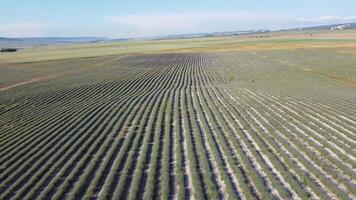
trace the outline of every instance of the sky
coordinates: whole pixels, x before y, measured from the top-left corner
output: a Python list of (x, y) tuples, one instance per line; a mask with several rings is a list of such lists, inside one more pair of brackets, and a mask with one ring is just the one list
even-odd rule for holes
[(356, 22), (356, 0), (252, 0), (179, 0), (175, 1), (159, 0), (144, 1), (134, 0), (126, 1), (112, 0), (0, 0), (0, 37), (65, 37), (94, 36), (114, 38), (128, 38), (193, 33), (248, 30), (253, 29), (270, 29), (274, 30), (288, 28), (338, 23)]

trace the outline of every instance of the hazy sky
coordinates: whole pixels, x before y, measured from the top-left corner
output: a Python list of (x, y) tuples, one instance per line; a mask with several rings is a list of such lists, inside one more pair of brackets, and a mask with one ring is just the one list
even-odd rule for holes
[(244, 1), (234, 0), (177, 0), (173, 2), (166, 0), (148, 0), (144, 1), (132, 0), (128, 1), (110, 0), (6, 0), (0, 0), (0, 37), (27, 37), (50, 36), (105, 36), (115, 38), (152, 36), (182, 33), (192, 33), (222, 31), (230, 31), (263, 28), (275, 29), (334, 23), (356, 22), (356, 0), (253, 0)]

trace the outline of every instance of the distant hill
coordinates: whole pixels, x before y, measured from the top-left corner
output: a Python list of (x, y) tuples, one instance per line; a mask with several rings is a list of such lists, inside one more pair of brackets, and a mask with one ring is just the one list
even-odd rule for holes
[(333, 24), (327, 25), (315, 26), (307, 27), (303, 27), (288, 29), (280, 30), (283, 31), (290, 31), (307, 30), (329, 30), (335, 27), (341, 26), (344, 25), (350, 25), (351, 30), (352, 29), (356, 29), (356, 23), (343, 23), (339, 24)]
[(345, 23), (341, 24), (336, 24), (316, 26), (306, 27), (302, 27), (287, 29), (276, 30), (272, 31), (267, 29), (259, 29), (253, 30), (235, 31), (217, 32), (203, 33), (183, 34), (169, 35), (153, 37), (137, 38), (110, 39), (99, 37), (44, 37), (22, 38), (12, 38), (0, 37), (0, 48), (26, 48), (39, 46), (44, 45), (74, 44), (75, 43), (95, 43), (113, 41), (123, 41), (137, 39), (157, 40), (170, 39), (183, 39), (203, 37), (231, 36), (236, 35), (246, 35), (251, 34), (262, 33), (290, 31), (297, 31), (320, 30), (327, 30), (334, 29), (336, 30), (345, 27), (353, 29), (356, 29), (356, 23)]
[(108, 40), (107, 38), (93, 37), (48, 37), (20, 38), (10, 38), (0, 37), (0, 48), (23, 48), (34, 47), (44, 45), (53, 45), (62, 44), (83, 43), (87, 43), (102, 42)]
[(186, 39), (190, 38), (209, 37), (225, 36), (242, 35), (246, 35), (260, 33), (280, 32), (287, 31), (305, 31), (316, 30), (314, 31), (321, 30), (328, 30), (335, 29), (333, 30), (344, 29), (342, 28), (346, 27), (349, 29), (356, 29), (356, 23), (344, 23), (340, 24), (334, 24), (317, 26), (305, 27), (301, 27), (289, 29), (274, 30), (272, 31), (268, 29), (245, 30), (243, 31), (233, 31), (219, 32), (205, 33), (183, 34), (170, 35), (154, 37), (144, 38), (145, 39), (153, 40), (174, 39)]
[(148, 39), (154, 40), (171, 39), (186, 39), (190, 38), (209, 37), (227, 36), (240, 35), (247, 34), (260, 33), (264, 33), (271, 32), (270, 30), (266, 29), (256, 29), (258, 30), (253, 30), (235, 31), (217, 32), (198, 33), (188, 34), (182, 34), (170, 35), (153, 37), (145, 38)]

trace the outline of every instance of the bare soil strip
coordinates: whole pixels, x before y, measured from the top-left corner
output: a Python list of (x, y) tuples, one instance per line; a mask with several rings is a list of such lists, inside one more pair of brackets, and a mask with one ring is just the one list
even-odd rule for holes
[(53, 79), (57, 76), (55, 75), (51, 75), (47, 76), (44, 76), (38, 77), (25, 81), (14, 84), (0, 88), (0, 92), (6, 91), (17, 87), (26, 85), (42, 81), (51, 80), (49, 79)]

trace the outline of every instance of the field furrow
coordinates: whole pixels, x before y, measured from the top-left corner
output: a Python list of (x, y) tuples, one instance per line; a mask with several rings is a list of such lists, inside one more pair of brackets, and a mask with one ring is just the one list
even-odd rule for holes
[[(284, 59), (279, 59), (278, 52), (243, 51), (239, 52), (191, 53), (170, 53), (146, 55), (131, 55), (121, 58), (113, 56), (107, 61), (103, 58), (87, 58), (64, 61), (52, 61), (41, 65), (61, 66), (65, 63), (72, 65), (73, 69), (46, 81), (38, 81), (0, 92), (0, 199), (201, 199), (356, 199), (356, 193), (356, 126), (355, 97), (351, 88), (340, 83), (328, 82), (326, 78), (298, 68), (302, 63), (286, 49)], [(325, 82), (326, 86), (316, 85), (316, 81)], [(303, 84), (309, 85), (311, 91), (306, 91)], [(85, 69), (89, 59), (94, 63)], [(32, 66), (31, 62), (16, 65)], [(335, 93), (328, 91), (326, 87), (330, 87)], [(321, 91), (315, 95), (310, 92)]]

